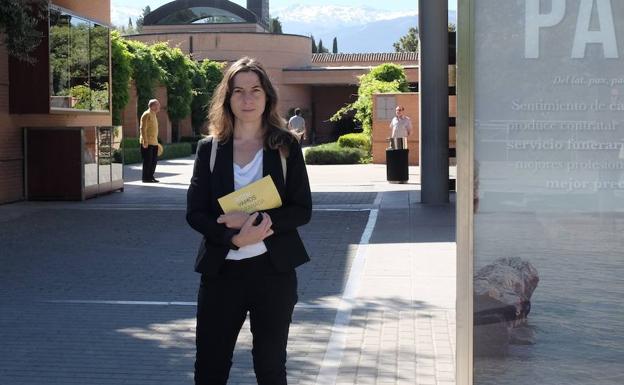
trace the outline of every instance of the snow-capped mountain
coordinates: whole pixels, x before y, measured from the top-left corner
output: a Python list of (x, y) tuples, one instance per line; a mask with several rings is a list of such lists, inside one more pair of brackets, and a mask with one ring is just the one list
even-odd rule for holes
[[(401, 12), (383, 11), (368, 7), (324, 6), (304, 6), (294, 5), (286, 8), (276, 9), (272, 12), (272, 17), (279, 17), (283, 27), (283, 32), (308, 36), (312, 34), (317, 42), (322, 39), (324, 47), (331, 49), (333, 38), (337, 37), (339, 52), (344, 53), (373, 52), (393, 52), (393, 43), (399, 40), (401, 36), (405, 35), (411, 27), (417, 26), (418, 22), (417, 8)], [(449, 22), (456, 24), (456, 12), (452, 11), (449, 14)]]
[(285, 8), (279, 8), (272, 11), (272, 16), (278, 16), (282, 22), (310, 24), (316, 24), (320, 23), (327, 24), (360, 25), (375, 21), (393, 19), (400, 17), (417, 15), (416, 9), (409, 11), (383, 11), (369, 7), (356, 7), (328, 5), (324, 6), (296, 5), (292, 5)]

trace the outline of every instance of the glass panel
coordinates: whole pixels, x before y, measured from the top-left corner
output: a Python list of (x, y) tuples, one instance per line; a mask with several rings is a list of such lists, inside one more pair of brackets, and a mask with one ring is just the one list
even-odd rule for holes
[(244, 19), (237, 15), (228, 11), (222, 9), (209, 7), (192, 7), (186, 9), (180, 10), (160, 20), (157, 24), (180, 24), (203, 23), (233, 23), (246, 22)]
[(113, 158), (112, 159), (112, 181), (123, 181), (123, 170), (121, 142), (122, 140), (122, 126), (113, 126), (112, 129), (113, 136), (112, 141)]
[(51, 108), (105, 111), (109, 111), (109, 75), (110, 71), (109, 58), (109, 28), (66, 13), (56, 9), (50, 9), (50, 56), (51, 78)]
[(70, 25), (70, 82), (71, 108), (89, 110), (91, 106), (91, 94), (89, 86), (89, 22), (83, 19), (71, 16)]
[(98, 184), (98, 170), (96, 161), (97, 155), (96, 136), (96, 132), (95, 128), (91, 127), (84, 128), (85, 143), (84, 152), (85, 182), (85, 187), (93, 186)]
[(591, 1), (535, 0), (502, 2), (498, 0), (475, 0), (475, 136), (474, 299), (474, 385), (532, 385), (536, 384), (597, 385), (621, 385), (624, 381), (624, 236), (624, 74), (624, 38), (624, 2), (604, 0)]
[(98, 180), (100, 184), (110, 182), (111, 180), (112, 147), (112, 127), (108, 126), (104, 127), (98, 127), (98, 154), (99, 176)]
[(70, 52), (70, 16), (62, 13), (56, 10), (50, 10), (50, 50), (51, 80), (51, 107), (64, 108), (71, 108), (71, 97), (69, 96), (70, 84), (69, 58)]
[(109, 107), (109, 29), (97, 24), (92, 24), (90, 35), (90, 72), (91, 104), (93, 110), (108, 111)]

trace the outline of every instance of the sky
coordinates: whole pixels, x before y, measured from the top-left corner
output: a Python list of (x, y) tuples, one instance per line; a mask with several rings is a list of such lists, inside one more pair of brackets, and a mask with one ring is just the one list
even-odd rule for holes
[[(342, 6), (365, 7), (388, 11), (409, 11), (410, 13), (417, 9), (418, 4), (417, 0), (392, 0), (388, 1), (342, 0), (270, 0), (269, 4), (271, 9), (285, 8), (297, 4), (312, 6), (316, 5), (320, 6), (327, 5)], [(113, 25), (127, 25), (128, 17), (132, 17), (133, 20), (141, 14), (141, 10), (148, 5), (153, 10), (171, 1), (172, 0), (111, 0), (112, 7), (111, 14)], [(449, 0), (449, 10), (456, 10), (456, 0)], [(230, 0), (244, 7), (246, 6), (246, 0)]]

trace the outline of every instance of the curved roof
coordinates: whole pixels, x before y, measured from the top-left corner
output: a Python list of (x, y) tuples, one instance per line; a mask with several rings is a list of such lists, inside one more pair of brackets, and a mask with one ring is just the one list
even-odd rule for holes
[(206, 23), (258, 23), (258, 18), (254, 13), (239, 5), (227, 0), (175, 0), (156, 9), (144, 17), (144, 25), (172, 25)]

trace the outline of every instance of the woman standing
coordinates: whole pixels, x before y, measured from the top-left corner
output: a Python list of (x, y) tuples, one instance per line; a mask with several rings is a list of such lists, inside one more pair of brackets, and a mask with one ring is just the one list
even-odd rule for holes
[[(248, 312), (253, 336), (253, 361), (258, 385), (286, 385), (286, 348), (291, 317), (297, 300), (297, 281), (295, 268), (310, 259), (296, 229), (310, 221), (312, 208), (310, 188), (301, 149), (296, 139), (285, 128), (285, 122), (277, 112), (277, 94), (261, 64), (254, 59), (245, 57), (233, 63), (215, 92), (210, 109), (210, 137), (199, 141), (193, 174), (187, 196), (187, 221), (191, 227), (203, 235), (195, 266), (201, 277), (198, 299), (196, 341), (195, 384), (227, 384), (235, 342)], [(281, 197), (283, 206), (260, 213), (249, 214), (241, 212), (224, 214), (216, 200), (267, 175), (271, 176)], [(212, 171), (210, 159), (213, 139), (219, 141)], [(286, 173), (281, 169), (285, 157)]]

